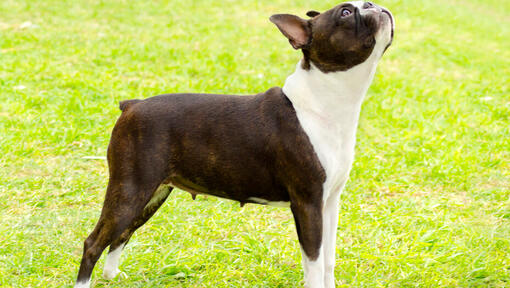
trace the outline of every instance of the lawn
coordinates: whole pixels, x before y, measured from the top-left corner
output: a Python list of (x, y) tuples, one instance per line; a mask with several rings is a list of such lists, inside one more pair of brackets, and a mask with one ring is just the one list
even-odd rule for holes
[[(108, 175), (104, 158), (111, 130), (119, 114), (118, 101), (175, 92), (197, 92), (253, 94), (284, 83), (300, 56), (267, 18), (274, 13), (294, 13), (303, 17), (308, 10), (327, 10), (339, 2), (327, 1), (208, 1), (60, 1), (0, 0), (0, 227), (0, 287), (60, 287), (73, 285), (81, 258), (82, 244), (99, 216)], [(480, 0), (452, 1), (429, 0), (417, 1), (386, 0), (377, 2), (393, 11), (397, 24), (394, 43), (383, 58), (362, 109), (355, 160), (350, 180), (342, 196), (337, 243), (336, 287), (510, 287), (510, 1)], [(120, 267), (129, 278), (106, 281), (101, 277), (104, 255), (97, 264), (92, 282), (95, 287), (302, 287), (301, 256), (290, 209), (251, 205), (240, 208), (237, 202), (200, 196), (193, 202), (189, 194), (177, 190), (146, 225), (137, 231), (124, 252)]]

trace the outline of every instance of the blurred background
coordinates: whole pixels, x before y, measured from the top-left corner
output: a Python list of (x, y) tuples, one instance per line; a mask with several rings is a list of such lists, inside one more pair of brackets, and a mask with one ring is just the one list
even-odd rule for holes
[[(251, 94), (282, 85), (301, 57), (267, 18), (275, 13), (292, 13), (305, 18), (308, 10), (325, 11), (340, 3), (332, 1), (194, 1), (56, 1), (4, 0), (0, 2), (0, 234), (0, 287), (59, 287), (72, 284), (77, 273), (83, 242), (99, 216), (108, 175), (105, 156), (111, 130), (119, 114), (118, 101), (176, 92)], [(376, 2), (392, 11), (396, 19), (395, 40), (379, 64), (378, 72), (364, 102), (357, 137), (356, 157), (350, 180), (342, 197), (337, 245), (336, 287), (510, 287), (510, 68), (510, 1), (480, 0), (448, 1), (407, 1), (387, 0)], [(101, 276), (103, 257), (96, 267), (92, 283), (98, 287), (302, 287), (301, 257), (290, 210), (249, 204), (241, 209), (237, 202), (199, 196), (195, 202), (185, 192), (173, 192), (160, 211), (135, 234), (122, 257), (121, 268), (130, 278), (105, 282)]]

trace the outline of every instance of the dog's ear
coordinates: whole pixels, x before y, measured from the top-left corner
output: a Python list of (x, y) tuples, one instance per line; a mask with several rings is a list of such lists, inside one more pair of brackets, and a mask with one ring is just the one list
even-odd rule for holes
[(304, 47), (308, 45), (311, 40), (311, 28), (309, 22), (297, 16), (288, 14), (277, 14), (270, 17), (270, 21), (274, 23), (283, 34), (288, 38), (290, 43), (294, 49), (299, 49)]
[(308, 16), (313, 18), (314, 17), (320, 15), (320, 12), (313, 10), (309, 11), (305, 14)]

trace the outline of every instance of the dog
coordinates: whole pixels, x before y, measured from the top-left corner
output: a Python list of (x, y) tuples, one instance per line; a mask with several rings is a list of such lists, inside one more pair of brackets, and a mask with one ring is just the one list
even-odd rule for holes
[(89, 287), (92, 270), (104, 249), (110, 246), (103, 273), (104, 278), (111, 279), (120, 272), (118, 268), (121, 252), (134, 232), (154, 214), (175, 187), (191, 193), (193, 199), (198, 194), (206, 194), (246, 203), (255, 203), (290, 207), (293, 214), (302, 254), (305, 287), (334, 287), (335, 242), (338, 218), (339, 197), (348, 177), (353, 162), (356, 133), (362, 101), (374, 76), (378, 62), (393, 40), (394, 18), (388, 10), (369, 2), (356, 1), (341, 4), (323, 13), (309, 10), (307, 20), (288, 14), (272, 15), (270, 19), (288, 40), (294, 49), (300, 49), (303, 55), (294, 72), (287, 78), (283, 88), (274, 87), (262, 93), (248, 96), (197, 94), (165, 94), (142, 100), (128, 100), (120, 103), (121, 114), (114, 127), (108, 148), (109, 180), (101, 215), (94, 229), (85, 241), (82, 259), (75, 287)]

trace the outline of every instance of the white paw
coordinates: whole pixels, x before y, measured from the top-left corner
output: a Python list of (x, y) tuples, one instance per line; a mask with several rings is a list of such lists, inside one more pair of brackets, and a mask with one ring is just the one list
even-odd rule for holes
[(117, 277), (120, 279), (124, 279), (128, 278), (127, 274), (118, 269), (112, 271), (108, 270), (104, 270), (103, 273), (103, 278), (105, 278), (107, 280), (111, 280)]
[(106, 280), (111, 280), (115, 278), (121, 271), (119, 269), (115, 269), (109, 270), (111, 269), (104, 269), (103, 274), (103, 278), (108, 279)]
[(74, 287), (75, 288), (89, 288), (90, 286), (90, 279), (89, 281), (81, 282), (77, 282)]

